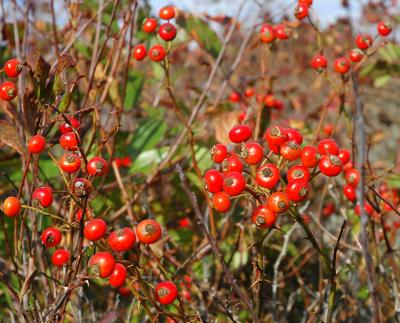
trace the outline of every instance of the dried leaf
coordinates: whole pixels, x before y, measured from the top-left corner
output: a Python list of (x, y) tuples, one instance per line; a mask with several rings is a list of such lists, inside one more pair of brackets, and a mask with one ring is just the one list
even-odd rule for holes
[(232, 127), (236, 124), (237, 124), (237, 113), (233, 112), (225, 112), (227, 113), (222, 113), (215, 118), (214, 127), (215, 125), (215, 132), (216, 140), (219, 142), (223, 144), (229, 144), (230, 142), (228, 135), (229, 132)]
[(34, 269), (29, 276), (26, 278), (21, 288), (19, 295), (19, 299), (23, 299), (22, 298), (27, 292), (28, 291), (32, 281), (33, 281), (37, 273), (36, 269), (35, 271)]
[(20, 154), (25, 157), (28, 155), (27, 152), (26, 147), (21, 140), (19, 136), (16, 128), (12, 125), (4, 121), (0, 121), (0, 141), (6, 145), (14, 149)]
[(76, 62), (71, 56), (67, 54), (64, 54), (59, 57), (58, 62), (56, 67), (56, 71), (59, 73), (60, 73), (67, 68), (76, 66)]

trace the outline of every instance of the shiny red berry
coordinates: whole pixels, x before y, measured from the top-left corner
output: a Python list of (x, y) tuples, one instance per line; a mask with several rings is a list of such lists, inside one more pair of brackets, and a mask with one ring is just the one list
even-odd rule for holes
[(49, 227), (51, 228), (47, 228), (42, 232), (41, 239), (43, 244), (47, 247), (54, 247), (58, 245), (60, 243), (61, 239), (61, 233), (59, 229), (54, 227)]
[(279, 150), (281, 156), (286, 160), (290, 161), (294, 161), (300, 158), (302, 153), (302, 149), (299, 144), (298, 144), (294, 141), (288, 141), (280, 145)]
[(350, 150), (344, 149), (340, 149), (338, 155), (339, 158), (342, 163), (342, 165), (344, 165), (349, 162), (351, 155), (349, 151)]
[(133, 246), (136, 241), (136, 237), (134, 231), (131, 229), (126, 227), (122, 229), (116, 230), (112, 232), (111, 233), (108, 238), (108, 243), (112, 250), (116, 252), (122, 252), (130, 250)]
[(158, 302), (164, 305), (167, 305), (171, 303), (177, 298), (178, 294), (178, 290), (176, 286), (173, 282), (169, 281), (163, 281), (165, 282), (160, 282), (155, 288), (155, 296)]
[(312, 68), (318, 72), (322, 72), (323, 71), (327, 68), (328, 64), (328, 62), (324, 55), (317, 55), (312, 59), (311, 64)]
[(307, 182), (308, 181), (310, 180), (310, 175), (309, 171), (307, 167), (302, 165), (297, 165), (290, 167), (287, 173), (287, 180), (290, 184), (291, 181), (301, 179)]
[(296, 7), (294, 13), (295, 17), (300, 20), (301, 20), (307, 17), (309, 13), (309, 12), (307, 4), (303, 3), (299, 3)]
[(246, 182), (244, 177), (241, 173), (235, 172), (231, 172), (226, 174), (224, 179), (223, 182), (223, 190), (228, 194), (231, 196), (236, 196), (243, 192), (244, 188), (245, 190)]
[(11, 196), (5, 199), (3, 203), (2, 209), (4, 213), (7, 217), (17, 217), (20, 212), (21, 208), (21, 204), (18, 198)]
[(177, 31), (174, 25), (173, 25), (169, 23), (163, 23), (159, 28), (158, 33), (161, 39), (165, 40), (166, 41), (171, 41), (176, 37)]
[(146, 47), (142, 44), (139, 44), (135, 46), (133, 50), (133, 56), (137, 61), (141, 61), (146, 57), (147, 53)]
[(355, 48), (350, 50), (348, 55), (350, 60), (353, 62), (357, 62), (361, 61), (364, 56), (364, 54), (359, 48)]
[(273, 164), (265, 164), (263, 165), (257, 169), (256, 175), (256, 179), (257, 185), (268, 189), (272, 189), (278, 184), (280, 177), (280, 173), (278, 168)]
[(113, 256), (108, 252), (97, 252), (90, 258), (89, 263), (89, 272), (101, 278), (106, 278), (110, 276), (113, 272), (115, 267), (115, 260)]
[(302, 179), (295, 179), (287, 184), (286, 189), (286, 193), (289, 199), (293, 202), (299, 202), (304, 200), (307, 196), (310, 189), (307, 181), (306, 181)]
[(321, 156), (316, 147), (312, 146), (306, 146), (302, 149), (301, 160), (302, 164), (306, 167), (311, 168), (315, 167), (318, 163), (321, 157)]
[(276, 36), (275, 37), (275, 32), (274, 28), (270, 25), (266, 24), (263, 24), (260, 31), (260, 36), (261, 42), (266, 43), (271, 43), (275, 40)]
[(231, 205), (230, 198), (230, 197), (226, 192), (222, 191), (220, 192), (214, 193), (212, 201), (214, 209), (218, 211), (219, 212), (223, 213), (229, 210)]
[(275, 153), (279, 153), (279, 146), (288, 140), (288, 136), (285, 128), (284, 128), (280, 126), (272, 126), (265, 131), (264, 138), (268, 144), (270, 149)]
[(303, 143), (303, 135), (297, 129), (291, 128), (286, 128), (286, 133), (288, 137), (288, 141), (293, 141), (300, 145)]
[(224, 174), (230, 172), (234, 171), (238, 172), (242, 172), (243, 168), (243, 164), (240, 158), (236, 155), (230, 155), (223, 161), (222, 165), (222, 169)]
[(230, 102), (235, 103), (237, 103), (241, 101), (241, 95), (237, 92), (233, 91), (233, 93), (232, 91), (229, 97)]
[(66, 132), (61, 135), (60, 140), (59, 142), (63, 149), (70, 151), (74, 151), (78, 150), (79, 140), (79, 139), (75, 133), (73, 132)]
[(354, 168), (348, 170), (345, 175), (345, 179), (347, 183), (348, 184), (354, 187), (357, 187), (360, 179), (360, 174), (358, 170)]
[(255, 92), (254, 88), (246, 88), (245, 92), (244, 93), (245, 97), (249, 98), (254, 96)]
[(284, 40), (288, 39), (290, 35), (289, 32), (288, 28), (284, 25), (282, 24), (278, 24), (280, 25), (276, 25), (274, 29), (275, 31), (276, 38), (281, 39), (279, 40)]
[(137, 226), (136, 231), (137, 237), (140, 242), (144, 244), (151, 244), (156, 243), (160, 239), (162, 234), (162, 230), (160, 224), (156, 221), (152, 219), (145, 219), (140, 222)]
[(350, 185), (347, 184), (343, 186), (343, 193), (347, 200), (352, 201), (356, 201), (356, 191), (354, 187)]
[(0, 98), (5, 101), (10, 101), (16, 97), (18, 93), (18, 91), (14, 83), (7, 81), (0, 85)]
[(175, 8), (172, 6), (165, 6), (161, 8), (159, 12), (159, 17), (164, 20), (169, 20), (174, 18), (176, 13), (175, 12)]
[(222, 163), (227, 156), (227, 148), (225, 145), (221, 144), (217, 144), (212, 147), (210, 152), (211, 156), (211, 157), (215, 163)]
[(285, 192), (275, 192), (270, 195), (267, 200), (267, 205), (270, 210), (277, 213), (281, 213), (285, 212), (289, 209), (290, 205), (290, 200)]
[(60, 132), (63, 134), (69, 132), (73, 132), (73, 130), (79, 130), (80, 126), (80, 121), (77, 119), (71, 116), (66, 118), (68, 119), (68, 120), (70, 124), (69, 124), (66, 122), (62, 123), (59, 128)]
[(111, 287), (117, 288), (123, 285), (125, 281), (127, 275), (127, 271), (126, 267), (122, 264), (120, 263), (116, 263), (114, 269), (113, 273), (110, 275), (109, 279), (109, 283)]
[(84, 230), (84, 234), (85, 238), (91, 241), (96, 241), (104, 237), (106, 233), (107, 229), (107, 227), (106, 223), (103, 219), (97, 218), (93, 219), (86, 223)]
[(18, 77), (22, 70), (23, 66), (20, 62), (19, 60), (14, 58), (9, 60), (5, 63), (3, 68), (5, 73), (8, 77), (13, 78)]
[(28, 142), (28, 151), (32, 154), (38, 154), (42, 152), (46, 147), (46, 142), (45, 138), (41, 135), (35, 135), (31, 137)]
[(338, 155), (339, 151), (339, 147), (337, 143), (334, 139), (324, 139), (320, 141), (317, 146), (318, 152), (322, 155), (328, 155), (326, 154), (334, 155)]
[(359, 49), (365, 50), (372, 46), (373, 42), (373, 40), (371, 36), (367, 34), (361, 34), (356, 37), (356, 44)]
[(384, 37), (389, 35), (392, 31), (393, 30), (392, 26), (389, 23), (381, 22), (377, 25), (377, 30), (380, 35)]
[(204, 177), (205, 189), (210, 192), (212, 193), (216, 193), (222, 190), (223, 183), (224, 177), (220, 172), (214, 169), (210, 169), (205, 173)]
[(336, 72), (340, 74), (344, 74), (348, 72), (350, 68), (350, 61), (345, 57), (340, 57), (334, 61), (334, 68)]
[(39, 205), (42, 207), (46, 208), (50, 207), (53, 202), (53, 198), (52, 189), (48, 186), (43, 186), (34, 190), (33, 194), (32, 195), (32, 203), (35, 205)]
[(333, 177), (339, 175), (342, 170), (342, 164), (337, 156), (333, 155), (323, 155), (321, 159), (318, 164), (321, 173), (327, 176)]
[(108, 170), (108, 164), (106, 160), (100, 157), (94, 157), (88, 161), (87, 166), (87, 171), (90, 175), (95, 176), (102, 176), (106, 174)]
[[(371, 216), (372, 215), (374, 210), (373, 208), (368, 202), (364, 201), (364, 209), (367, 215)], [(359, 216), (361, 216), (361, 208), (359, 203), (358, 202), (355, 208), (355, 214)]]
[(255, 209), (253, 210), (251, 218), (252, 222), (258, 227), (263, 229), (268, 228), (270, 228), (274, 226), (277, 220), (277, 213), (270, 210), (267, 205), (260, 205)]
[(147, 33), (151, 33), (155, 31), (157, 27), (157, 20), (149, 17), (145, 19), (142, 26), (143, 31)]
[(75, 154), (71, 153), (67, 153), (62, 156), (59, 162), (59, 165), (61, 169), (65, 172), (69, 173), (73, 173), (77, 172), (80, 168), (81, 164), (81, 160), (79, 156)]
[(60, 267), (64, 266), (69, 260), (70, 254), (68, 250), (63, 249), (59, 249), (55, 251), (52, 256), (52, 262), (54, 266)]
[(148, 53), (149, 58), (153, 61), (158, 62), (162, 61), (165, 57), (166, 56), (166, 52), (163, 46), (161, 45), (153, 45), (155, 46), (151, 47)]
[(248, 165), (255, 165), (259, 164), (262, 160), (264, 156), (264, 152), (262, 147), (259, 143), (255, 142), (249, 142), (247, 143), (242, 145), (241, 150), (241, 156)]
[(246, 125), (235, 125), (229, 132), (229, 138), (231, 142), (235, 143), (239, 143), (244, 142), (250, 139), (252, 135), (252, 131), (250, 127)]

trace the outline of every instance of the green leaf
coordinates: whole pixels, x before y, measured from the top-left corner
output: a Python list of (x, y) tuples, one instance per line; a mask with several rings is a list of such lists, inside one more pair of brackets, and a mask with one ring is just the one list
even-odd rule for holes
[(141, 152), (138, 157), (134, 159), (133, 163), (130, 169), (130, 173), (148, 173), (155, 169), (160, 162), (164, 159), (168, 151), (168, 147), (163, 147), (159, 149), (153, 149)]
[(374, 80), (374, 83), (375, 87), (382, 87), (388, 83), (390, 81), (391, 77), (392, 76), (385, 74), (387, 75), (383, 75), (378, 77)]
[(400, 187), (400, 175), (394, 174), (387, 177), (387, 182), (390, 187), (394, 189), (399, 189)]
[(128, 78), (126, 88), (126, 94), (124, 102), (124, 107), (128, 110), (134, 108), (136, 105), (140, 96), (143, 87), (144, 81), (144, 73), (139, 71), (134, 70), (130, 70), (128, 73)]
[(177, 22), (190, 36), (196, 40), (198, 44), (208, 52), (215, 58), (217, 57), (222, 47), (221, 42), (215, 31), (211, 29), (209, 25), (203, 20), (200, 18), (190, 14), (187, 14), (178, 16)]

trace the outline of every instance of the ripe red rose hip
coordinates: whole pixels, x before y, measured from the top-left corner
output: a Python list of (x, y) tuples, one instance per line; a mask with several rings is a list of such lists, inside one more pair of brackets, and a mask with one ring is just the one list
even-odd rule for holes
[(295, 9), (294, 14), (297, 19), (301, 20), (307, 17), (308, 15), (308, 8), (307, 4), (299, 2)]
[(77, 119), (71, 116), (66, 118), (68, 119), (68, 120), (70, 124), (69, 124), (66, 122), (62, 123), (59, 128), (60, 132), (63, 134), (69, 132), (73, 132), (73, 130), (77, 131), (80, 127), (80, 121)]
[(59, 249), (55, 251), (52, 256), (52, 262), (54, 266), (60, 267), (64, 266), (69, 260), (70, 254), (68, 250), (63, 249)]
[(42, 207), (46, 208), (50, 207), (53, 202), (53, 198), (52, 189), (48, 186), (43, 186), (41, 187), (40, 187), (35, 190), (34, 191), (32, 195), (32, 203), (35, 205), (39, 205)]
[(318, 166), (322, 174), (332, 177), (339, 175), (342, 170), (342, 164), (340, 160), (337, 156), (333, 155), (324, 155), (319, 162)]
[(229, 138), (231, 142), (235, 143), (239, 143), (244, 142), (250, 139), (252, 135), (252, 131), (250, 127), (246, 125), (236, 125), (230, 130), (229, 134)]
[[(372, 215), (372, 214), (374, 210), (373, 208), (368, 202), (364, 201), (364, 210), (368, 216)], [(359, 203), (358, 202), (355, 208), (355, 214), (359, 216), (361, 216), (361, 208)]]
[(255, 142), (249, 142), (247, 143), (242, 145), (241, 150), (241, 156), (248, 165), (254, 165), (259, 164), (262, 160), (264, 156), (263, 148), (262, 147), (259, 143)]
[(347, 200), (352, 201), (356, 201), (356, 191), (354, 187), (348, 184), (347, 184), (343, 186), (343, 193)]
[(133, 50), (133, 54), (134, 58), (138, 61), (141, 61), (146, 57), (147, 53), (146, 47), (142, 44), (139, 44), (135, 46)]
[(151, 244), (155, 243), (160, 239), (162, 234), (162, 230), (160, 224), (156, 221), (152, 219), (145, 219), (140, 222), (137, 226), (136, 231), (137, 237), (140, 242), (144, 244)]
[(275, 192), (270, 195), (267, 200), (267, 205), (270, 210), (276, 213), (281, 213), (285, 212), (289, 209), (290, 205), (290, 200), (285, 192)]
[(18, 91), (14, 83), (7, 81), (0, 85), (0, 98), (5, 101), (10, 101), (16, 97), (18, 93)]
[(165, 57), (166, 56), (166, 52), (163, 46), (158, 44), (159, 45), (153, 45), (155, 46), (151, 47), (148, 53), (149, 58), (153, 61), (158, 62), (162, 61)]
[(127, 275), (127, 271), (125, 266), (124, 265), (120, 263), (116, 263), (113, 272), (109, 278), (109, 283), (112, 287), (116, 288), (122, 286), (124, 283)]
[(364, 56), (364, 54), (359, 48), (355, 48), (350, 50), (348, 55), (350, 60), (353, 62), (357, 62), (361, 61)]
[(23, 67), (19, 60), (14, 58), (9, 60), (5, 63), (3, 68), (5, 73), (8, 77), (13, 78), (18, 77), (22, 70), (22, 66)]
[(268, 144), (270, 149), (275, 153), (279, 153), (279, 146), (288, 140), (288, 135), (285, 128), (284, 128), (280, 126), (272, 126), (265, 131), (264, 138)]
[(21, 208), (21, 204), (18, 198), (11, 196), (5, 199), (3, 203), (2, 209), (4, 213), (7, 217), (17, 217), (20, 212)]
[(280, 25), (276, 25), (274, 29), (275, 31), (276, 38), (280, 39), (281, 40), (285, 40), (289, 38), (289, 32), (288, 28), (284, 25), (282, 24), (278, 24)]
[(224, 174), (234, 171), (238, 172), (242, 172), (243, 168), (243, 164), (240, 159), (237, 155), (231, 155), (225, 159), (222, 164), (222, 169)]
[(222, 163), (227, 156), (227, 148), (225, 145), (221, 144), (217, 144), (212, 147), (210, 152), (211, 156), (211, 157), (215, 163)]
[(101, 278), (106, 278), (110, 276), (113, 272), (115, 267), (115, 260), (113, 256), (109, 253), (107, 252), (98, 252), (92, 256), (89, 261), (89, 272)]
[(157, 20), (149, 17), (145, 19), (142, 26), (143, 31), (147, 33), (151, 33), (154, 32), (157, 27)]
[(286, 160), (290, 161), (294, 161), (300, 158), (302, 153), (302, 150), (300, 146), (294, 141), (288, 141), (279, 146), (279, 151), (281, 156)]
[(54, 227), (49, 227), (51, 228), (46, 228), (43, 232), (41, 236), (42, 243), (47, 247), (54, 247), (60, 243), (61, 239), (61, 233), (59, 229)]
[(392, 27), (390, 24), (384, 22), (380, 22), (377, 26), (377, 30), (380, 35), (384, 37), (389, 35), (392, 31), (393, 28)]
[(318, 152), (322, 155), (328, 155), (326, 154), (334, 155), (338, 155), (339, 151), (339, 147), (337, 143), (334, 139), (323, 139), (317, 144)]
[(44, 137), (40, 135), (35, 135), (31, 137), (28, 142), (28, 151), (32, 154), (38, 154), (42, 152), (45, 149), (46, 145), (46, 141)]
[(169, 23), (163, 23), (159, 28), (158, 33), (160, 37), (161, 38), (166, 41), (171, 41), (176, 37), (177, 31), (174, 25), (173, 25)]
[(350, 68), (350, 61), (345, 57), (340, 57), (334, 61), (334, 68), (336, 72), (340, 74), (344, 74), (348, 72)]
[(285, 129), (288, 137), (288, 141), (293, 141), (300, 145), (303, 143), (303, 135), (297, 129), (291, 128), (287, 128)]
[(259, 205), (252, 213), (252, 214), (251, 218), (252, 222), (260, 228), (264, 229), (273, 227), (276, 222), (277, 218), (277, 213), (274, 212), (269, 209), (267, 205)]
[(356, 44), (359, 49), (365, 50), (372, 46), (373, 42), (373, 40), (371, 36), (367, 34), (361, 34), (363, 35), (358, 35), (356, 38)]
[(241, 102), (240, 101), (241, 99), (241, 95), (237, 92), (233, 91), (233, 93), (232, 91), (229, 97), (230, 102), (235, 103)]
[(216, 193), (222, 190), (223, 182), (224, 178), (222, 174), (218, 171), (214, 169), (210, 169), (205, 173), (204, 177), (205, 189), (210, 192), (212, 193)]
[(273, 189), (277, 184), (279, 181), (280, 177), (280, 173), (278, 168), (273, 164), (265, 164), (263, 165), (257, 169), (256, 177), (256, 181), (259, 186), (269, 189)]
[(159, 12), (159, 17), (164, 20), (169, 20), (174, 18), (175, 16), (175, 8), (172, 6), (165, 6), (161, 8)]
[(220, 192), (214, 193), (212, 201), (214, 209), (218, 211), (219, 212), (223, 213), (229, 210), (231, 205), (230, 198), (230, 197), (226, 192), (222, 191)]
[(312, 59), (311, 64), (312, 68), (318, 72), (322, 72), (323, 71), (327, 68), (328, 64), (328, 62), (324, 55), (317, 55)]
[(265, 24), (263, 24), (261, 28), (260, 33), (261, 42), (266, 43), (272, 43), (275, 39), (275, 33), (274, 29), (271, 25)]
[(338, 155), (339, 158), (342, 163), (342, 165), (344, 165), (349, 162), (351, 154), (350, 156), (350, 154), (349, 150), (345, 149), (340, 149)]
[(298, 3), (303, 3), (307, 5), (309, 7), (313, 4), (313, 0), (299, 0)]
[(231, 173), (227, 173), (224, 179), (223, 184), (223, 190), (228, 194), (231, 196), (236, 196), (240, 194), (245, 189), (246, 183), (244, 176), (240, 173), (236, 172), (229, 172)]
[(301, 160), (302, 164), (306, 167), (311, 168), (315, 167), (318, 163), (321, 157), (321, 156), (316, 147), (312, 146), (307, 146), (303, 148), (301, 156)]
[(95, 176), (102, 176), (107, 173), (108, 169), (108, 164), (106, 160), (100, 157), (94, 157), (88, 161), (87, 166), (87, 171), (90, 175)]
[(104, 237), (106, 233), (107, 229), (107, 227), (106, 222), (102, 219), (96, 218), (98, 219), (93, 219), (86, 223), (84, 230), (84, 234), (85, 238), (91, 241), (96, 241)]
[(354, 168), (348, 170), (345, 175), (345, 179), (347, 183), (348, 184), (354, 187), (357, 187), (360, 179), (360, 174), (358, 170)]
[(301, 179), (305, 181), (309, 181), (310, 179), (310, 174), (307, 167), (302, 165), (296, 165), (294, 166), (290, 167), (287, 173), (287, 180), (289, 183), (293, 181), (294, 180)]
[(169, 281), (163, 281), (165, 282), (160, 282), (155, 288), (155, 296), (158, 302), (164, 305), (167, 305), (171, 303), (176, 299), (178, 294), (178, 290), (176, 286), (173, 282)]
[(111, 233), (108, 238), (108, 243), (112, 250), (116, 252), (122, 252), (130, 250), (133, 246), (136, 241), (136, 237), (134, 232), (132, 229), (128, 228), (124, 228), (122, 229), (116, 230)]
[(73, 132), (66, 132), (61, 135), (60, 140), (59, 142), (63, 149), (70, 151), (74, 151), (78, 150), (79, 139), (75, 133)]
[(286, 193), (289, 199), (294, 202), (299, 202), (304, 200), (307, 196), (310, 189), (308, 184), (306, 180), (300, 179), (295, 179), (287, 184), (286, 189)]
[(59, 165), (61, 169), (65, 172), (69, 173), (73, 173), (77, 172), (80, 168), (81, 164), (81, 160), (79, 156), (75, 154), (71, 153), (67, 153), (62, 156), (59, 162)]
[(72, 181), (71, 188), (71, 193), (75, 196), (81, 198), (88, 196), (92, 192), (93, 188), (93, 187), (90, 181), (84, 178), (76, 178)]

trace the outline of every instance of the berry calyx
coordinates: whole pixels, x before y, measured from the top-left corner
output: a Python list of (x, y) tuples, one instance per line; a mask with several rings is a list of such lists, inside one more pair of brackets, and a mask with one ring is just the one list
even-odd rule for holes
[(280, 178), (280, 173), (278, 168), (273, 164), (265, 164), (263, 165), (257, 169), (256, 177), (256, 181), (259, 186), (269, 189), (273, 189), (278, 183)]

